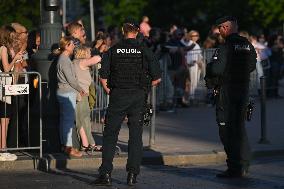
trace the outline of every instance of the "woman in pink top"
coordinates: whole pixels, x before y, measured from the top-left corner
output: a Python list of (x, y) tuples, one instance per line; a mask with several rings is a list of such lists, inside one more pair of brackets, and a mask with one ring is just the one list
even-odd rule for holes
[(149, 18), (147, 16), (143, 16), (142, 19), (142, 21), (140, 25), (140, 31), (145, 37), (149, 37), (149, 33), (151, 29), (151, 28), (149, 24)]

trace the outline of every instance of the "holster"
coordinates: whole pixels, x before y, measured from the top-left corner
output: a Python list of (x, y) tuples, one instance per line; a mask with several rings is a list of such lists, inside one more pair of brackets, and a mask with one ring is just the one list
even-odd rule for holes
[(152, 115), (153, 117), (153, 110), (152, 105), (149, 101), (148, 103), (148, 96), (149, 92), (145, 90), (144, 108), (143, 115), (143, 126), (150, 126)]

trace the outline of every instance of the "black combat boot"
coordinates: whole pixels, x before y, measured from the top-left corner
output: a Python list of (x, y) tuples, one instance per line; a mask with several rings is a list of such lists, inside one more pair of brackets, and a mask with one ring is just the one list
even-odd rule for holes
[(137, 176), (138, 175), (130, 172), (129, 171), (127, 178), (127, 184), (130, 186), (134, 186), (137, 182), (136, 178)]
[(98, 186), (111, 186), (112, 184), (111, 178), (111, 174), (100, 174), (98, 178), (97, 178), (94, 182), (90, 183)]
[(216, 175), (216, 177), (221, 178), (242, 178), (247, 176), (248, 175), (248, 171), (247, 169), (243, 169), (238, 171), (227, 169), (227, 170), (220, 173)]

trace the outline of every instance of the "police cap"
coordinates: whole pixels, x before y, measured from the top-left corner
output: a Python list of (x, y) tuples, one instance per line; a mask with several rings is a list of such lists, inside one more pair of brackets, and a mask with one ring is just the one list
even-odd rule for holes
[(224, 16), (216, 20), (215, 24), (218, 25), (219, 25), (225, 22), (229, 21), (233, 22), (237, 22), (237, 19), (233, 16)]
[(129, 17), (127, 17), (124, 21), (123, 23), (125, 24), (129, 24), (131, 26), (136, 27), (134, 28), (139, 28), (140, 27), (138, 22), (133, 18)]
[(183, 36), (184, 35), (184, 31), (178, 28), (179, 29), (177, 29), (172, 33), (176, 36)]

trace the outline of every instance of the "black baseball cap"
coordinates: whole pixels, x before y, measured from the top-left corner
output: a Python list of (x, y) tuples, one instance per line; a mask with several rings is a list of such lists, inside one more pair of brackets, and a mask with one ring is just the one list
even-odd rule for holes
[(237, 19), (233, 16), (224, 16), (222, 17), (217, 19), (215, 23), (217, 25), (219, 25), (223, 23), (228, 21), (237, 22)]
[(128, 24), (136, 28), (139, 28), (140, 26), (138, 22), (133, 18), (129, 17), (127, 17), (124, 21), (123, 23), (126, 24)]
[(184, 35), (184, 31), (178, 28), (178, 30), (177, 28), (174, 32), (173, 31), (174, 35), (179, 36), (183, 36)]

